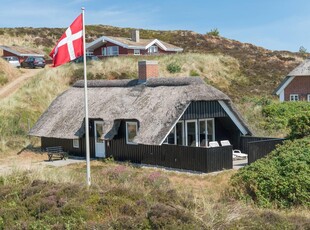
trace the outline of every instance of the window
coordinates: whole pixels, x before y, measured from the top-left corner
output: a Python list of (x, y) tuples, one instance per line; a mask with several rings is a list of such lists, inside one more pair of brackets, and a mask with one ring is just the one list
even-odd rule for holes
[(184, 125), (183, 121), (179, 121), (174, 127), (170, 133), (167, 137), (164, 142), (164, 144), (184, 145)]
[(290, 94), (290, 101), (299, 101), (299, 95), (297, 94)]
[(197, 133), (198, 135), (197, 128), (197, 121), (195, 120), (189, 120), (187, 121), (186, 122), (186, 127), (185, 125), (186, 131), (186, 146), (198, 146), (198, 142)]
[(134, 139), (137, 134), (138, 128), (137, 122), (126, 122), (126, 143), (129, 144), (137, 144), (133, 142)]
[(308, 94), (307, 97), (307, 101), (310, 102), (310, 94)]
[(79, 139), (73, 139), (73, 148), (79, 148)]
[(148, 49), (148, 53), (158, 53), (158, 47), (156, 46), (150, 46)]
[(134, 49), (134, 55), (140, 55), (140, 49)]
[(207, 122), (207, 138), (208, 142), (213, 141), (215, 141), (215, 134), (214, 123), (214, 119), (208, 119)]
[(199, 120), (199, 146), (207, 146), (210, 141), (214, 141), (215, 140), (214, 129), (214, 119), (205, 119), (203, 120)]
[(118, 56), (119, 54), (119, 47), (117, 46), (108, 46), (110, 47), (106, 47), (102, 48), (102, 55), (105, 56)]

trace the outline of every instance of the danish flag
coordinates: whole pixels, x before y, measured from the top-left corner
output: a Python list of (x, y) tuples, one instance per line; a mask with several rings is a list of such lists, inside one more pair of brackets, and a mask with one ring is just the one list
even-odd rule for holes
[(66, 63), (79, 57), (83, 55), (83, 19), (82, 14), (80, 14), (61, 37), (58, 41), (57, 44), (52, 51), (51, 50), (50, 56), (53, 60), (53, 66), (55, 67)]

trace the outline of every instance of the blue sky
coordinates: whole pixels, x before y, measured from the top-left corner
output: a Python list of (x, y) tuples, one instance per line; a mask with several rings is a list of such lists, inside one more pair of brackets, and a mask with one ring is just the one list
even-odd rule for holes
[(0, 9), (0, 27), (68, 27), (75, 18), (80, 12), (81, 5), (86, 7), (86, 16), (85, 20), (86, 24), (100, 24), (124, 27), (142, 28), (160, 30), (174, 30), (178, 29), (187, 30), (192, 30), (199, 33), (205, 33), (217, 27), (222, 36), (243, 42), (247, 42), (273, 50), (283, 50), (298, 51), (300, 46), (304, 46), (310, 52), (310, 0), (300, 0), (206, 0), (178, 0), (174, 1), (170, 0), (155, 0), (151, 1), (145, 0), (115, 0), (111, 1), (101, 0), (51, 0), (47, 1), (29, 0), (0, 0), (2, 6)]

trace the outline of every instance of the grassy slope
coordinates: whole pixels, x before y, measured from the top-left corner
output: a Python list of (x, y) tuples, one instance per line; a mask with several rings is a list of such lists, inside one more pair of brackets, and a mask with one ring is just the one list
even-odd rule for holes
[(1, 58), (0, 59), (0, 88), (1, 90), (1, 86), (5, 85), (5, 84), (14, 79), (17, 77), (20, 71), (11, 66), (10, 64)]
[[(174, 44), (183, 48), (185, 52), (208, 53), (217, 53), (231, 56), (237, 60), (240, 71), (240, 76), (242, 80), (236, 80), (230, 87), (228, 94), (234, 98), (240, 98), (245, 95), (270, 95), (273, 90), (288, 72), (299, 64), (305, 57), (301, 54), (284, 51), (272, 51), (246, 43), (243, 43), (225, 38), (199, 34), (189, 31), (168, 31), (140, 30), (141, 38), (158, 38), (164, 41)], [(48, 53), (65, 29), (59, 28), (2, 28), (0, 31), (0, 43), (11, 45), (16, 44), (37, 47)], [(89, 25), (86, 28), (87, 41), (91, 41), (103, 35), (120, 36), (130, 37), (130, 28), (122, 28), (100, 25)], [(233, 65), (228, 68), (233, 68), (234, 63), (227, 62), (226, 65)]]
[(28, 130), (28, 125), (32, 126), (34, 123), (49, 105), (55, 97), (67, 88), (70, 77), (71, 68), (65, 66), (55, 69), (50, 69), (45, 72), (43, 72), (33, 78), (28, 82), (19, 90), (16, 93), (9, 97), (1, 100), (0, 107), (0, 151), (6, 151), (10, 149), (17, 149), (28, 145), (30, 140), (26, 138)]

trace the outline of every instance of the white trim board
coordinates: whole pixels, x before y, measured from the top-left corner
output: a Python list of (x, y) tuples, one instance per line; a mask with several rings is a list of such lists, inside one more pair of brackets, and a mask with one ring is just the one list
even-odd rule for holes
[(276, 91), (276, 95), (280, 95), (288, 85), (292, 82), (295, 77), (294, 76), (290, 76), (292, 77), (289, 77), (281, 87)]
[[(128, 49), (142, 49), (146, 50), (147, 49), (151, 46), (155, 44), (165, 51), (174, 51), (178, 52), (179, 51), (183, 51), (183, 49), (181, 48), (167, 48), (160, 40), (156, 39), (155, 39), (145, 46), (141, 46), (129, 45), (126, 44), (113, 39), (105, 36), (103, 36), (86, 45), (86, 49), (90, 50), (98, 48), (97, 45), (99, 42), (103, 43), (106, 41), (110, 42), (114, 44), (122, 47)], [(93, 48), (94, 47), (96, 48)]]
[(168, 136), (174, 127), (178, 122), (185, 112), (191, 103), (191, 101), (185, 108), (179, 117), (174, 123), (171, 128), (170, 128), (168, 132), (165, 136), (164, 138), (160, 143), (161, 146), (163, 144), (165, 140)]
[(246, 129), (240, 122), (233, 112), (231, 110), (226, 104), (224, 101), (220, 100), (218, 101), (224, 110), (232, 120), (238, 128), (242, 133), (244, 135), (248, 134), (247, 130)]

